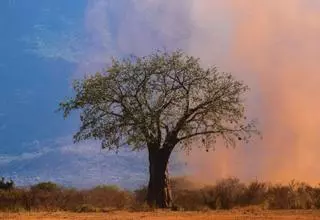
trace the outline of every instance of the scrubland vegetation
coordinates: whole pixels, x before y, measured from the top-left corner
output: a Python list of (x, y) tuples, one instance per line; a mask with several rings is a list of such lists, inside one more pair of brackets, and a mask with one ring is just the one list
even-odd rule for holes
[[(241, 183), (237, 178), (223, 179), (211, 185), (201, 187), (197, 187), (186, 178), (180, 177), (171, 179), (173, 199), (174, 204), (173, 211), (201, 211), (238, 209), (254, 207), (263, 210), (286, 209), (320, 209), (320, 186), (311, 186), (305, 183), (293, 181), (285, 185), (277, 185), (254, 181), (248, 184)], [(13, 187), (15, 186), (0, 188), (0, 211), (60, 211), (83, 212), (106, 212), (114, 210), (141, 211), (149, 211), (154, 210), (145, 204), (147, 190), (145, 186), (137, 190), (132, 191), (121, 189), (116, 186), (106, 185), (102, 185), (89, 189), (76, 189), (63, 187), (51, 182), (42, 182), (27, 188)]]

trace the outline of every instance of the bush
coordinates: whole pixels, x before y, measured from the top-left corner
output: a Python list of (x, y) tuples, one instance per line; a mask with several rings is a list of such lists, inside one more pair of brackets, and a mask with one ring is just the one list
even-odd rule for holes
[(287, 186), (283, 186), (279, 184), (279, 185), (270, 186), (268, 190), (266, 203), (266, 207), (270, 209), (288, 209), (289, 207), (289, 187)]
[(14, 188), (14, 182), (12, 180), (8, 181), (5, 181), (5, 179), (3, 176), (0, 180), (0, 190), (10, 190)]
[(314, 188), (313, 189), (312, 191), (313, 205), (314, 208), (320, 209), (320, 185)]
[(27, 193), (25, 190), (19, 189), (14, 189), (9, 191), (5, 190), (0, 190), (0, 210), (3, 211), (17, 211), (26, 209), (27, 205), (25, 201), (27, 200), (25, 200)]
[(198, 211), (206, 209), (207, 205), (204, 198), (202, 193), (199, 192), (199, 190), (189, 190), (186, 189), (182, 190), (177, 190), (174, 195), (173, 200), (174, 205), (176, 206), (178, 210), (183, 210)]
[[(251, 212), (262, 208), (275, 209), (320, 209), (320, 186), (313, 187), (302, 182), (292, 181), (287, 185), (275, 184), (277, 185), (268, 184), (256, 181), (245, 185), (235, 178), (231, 178), (220, 180), (214, 185), (196, 188), (192, 182), (183, 177), (171, 180), (173, 195), (173, 205), (172, 210), (178, 211), (185, 210), (190, 210), (229, 209), (240, 207), (244, 210)], [(136, 211), (153, 211), (154, 207), (149, 207), (145, 202), (148, 187), (144, 186), (133, 192), (127, 191), (111, 185), (102, 185), (86, 190), (81, 190), (63, 187), (51, 182), (44, 182), (31, 186), (29, 189), (23, 188), (0, 189), (0, 211), (16, 211), (25, 210), (54, 211), (61, 210), (66, 211), (87, 212), (108, 211), (116, 209), (130, 209)]]
[(143, 186), (138, 189), (134, 191), (134, 195), (135, 201), (137, 204), (142, 204), (146, 202), (147, 194), (147, 190), (148, 190), (147, 186)]
[(205, 204), (212, 209), (229, 209), (240, 204), (244, 194), (246, 188), (244, 184), (240, 183), (239, 179), (235, 178), (230, 178), (218, 181), (216, 185), (214, 186), (205, 187), (202, 191), (203, 196), (205, 201)]
[(175, 177), (171, 179), (170, 180), (170, 185), (173, 192), (177, 191), (178, 190), (190, 190), (195, 189), (197, 188), (194, 182), (189, 179), (186, 177)]
[(255, 181), (250, 183), (249, 184), (245, 189), (243, 197), (242, 205), (258, 205), (263, 204), (267, 197), (267, 194), (268, 188), (266, 183), (258, 182), (259, 181)]
[(101, 185), (85, 192), (85, 200), (87, 204), (92, 204), (96, 207), (101, 208), (114, 208), (121, 209), (129, 207), (130, 205), (133, 201), (134, 200), (133, 193), (127, 191), (121, 190), (116, 186), (102, 185)]
[(289, 187), (289, 208), (294, 209), (309, 209), (313, 207), (313, 200), (312, 195), (313, 191), (312, 187), (307, 184), (302, 182), (298, 182), (293, 180), (293, 181), (290, 182)]
[(87, 210), (95, 211), (99, 210), (103, 211), (107, 208), (121, 209), (129, 207), (133, 203), (134, 199), (133, 193), (121, 189), (115, 186), (102, 185), (88, 190), (78, 190), (70, 188), (65, 188), (54, 183), (50, 182), (44, 182), (32, 186), (28, 189), (14, 189), (9, 191), (5, 190), (0, 190), (0, 210), (4, 211), (27, 210), (32, 210), (55, 211), (61, 210), (68, 211), (78, 211), (76, 212)]
[(31, 190), (34, 191), (40, 191), (53, 192), (58, 190), (62, 188), (61, 187), (55, 183), (51, 182), (43, 182), (39, 183), (31, 187)]
[(29, 207), (36, 210), (41, 210), (52, 211), (64, 209), (60, 206), (63, 204), (62, 198), (63, 200), (63, 188), (54, 183), (50, 182), (43, 182), (35, 185), (31, 186), (29, 191), (28, 191), (26, 199), (28, 200)]

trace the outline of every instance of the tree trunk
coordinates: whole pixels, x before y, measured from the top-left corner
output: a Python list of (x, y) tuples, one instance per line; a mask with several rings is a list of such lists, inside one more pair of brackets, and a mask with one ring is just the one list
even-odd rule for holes
[(147, 201), (150, 206), (155, 206), (158, 208), (170, 208), (172, 205), (172, 200), (170, 186), (169, 187), (168, 171), (167, 167), (170, 154), (168, 150), (163, 148), (159, 149), (150, 147), (148, 148), (149, 152), (149, 173), (150, 177), (148, 187)]

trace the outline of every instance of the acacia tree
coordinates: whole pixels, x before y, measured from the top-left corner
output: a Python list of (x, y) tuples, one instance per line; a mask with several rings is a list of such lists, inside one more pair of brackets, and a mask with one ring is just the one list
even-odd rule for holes
[(114, 59), (107, 69), (74, 82), (75, 96), (59, 104), (66, 118), (72, 110), (80, 110), (81, 127), (74, 137), (75, 142), (90, 139), (101, 140), (102, 147), (111, 150), (117, 150), (124, 146), (130, 146), (134, 150), (148, 149), (149, 159), (149, 179), (147, 199), (148, 204), (163, 208), (171, 207), (171, 196), (168, 182), (167, 165), (172, 151), (177, 148), (190, 150), (193, 142), (198, 141), (207, 149), (213, 146), (217, 138), (222, 138), (227, 145), (235, 145), (237, 140), (248, 141), (253, 133), (257, 132), (253, 122), (247, 122), (244, 112), (243, 95), (248, 91), (248, 87), (228, 73), (220, 73), (215, 67), (203, 68), (199, 60), (179, 50), (171, 53), (161, 51), (157, 51), (146, 57), (133, 57), (122, 59)]

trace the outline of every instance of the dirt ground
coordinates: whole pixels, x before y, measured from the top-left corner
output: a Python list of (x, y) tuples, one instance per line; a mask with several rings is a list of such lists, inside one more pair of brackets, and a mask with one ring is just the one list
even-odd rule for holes
[(320, 211), (261, 211), (257, 212), (247, 211), (222, 211), (214, 212), (210, 211), (206, 212), (166, 212), (162, 211), (148, 212), (127, 212), (121, 211), (119, 212), (97, 213), (80, 213), (58, 212), (37, 212), (5, 213), (0, 213), (0, 219), (10, 220), (11, 219), (27, 219), (25, 220), (37, 219), (48, 220), (57, 219), (72, 220), (70, 219), (83, 220), (98, 220), (102, 219), (119, 220), (133, 220), (137, 219), (156, 220), (164, 219), (173, 220), (183, 220), (187, 219), (204, 220), (248, 220), (252, 219), (256, 220), (271, 219), (297, 219), (301, 220), (306, 219), (320, 219)]

